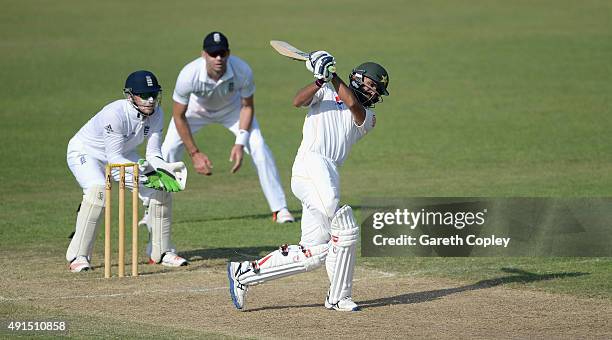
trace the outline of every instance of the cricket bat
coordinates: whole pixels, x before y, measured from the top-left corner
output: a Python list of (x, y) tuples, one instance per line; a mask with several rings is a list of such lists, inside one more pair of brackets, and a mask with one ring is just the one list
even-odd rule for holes
[[(280, 54), (289, 58), (300, 61), (305, 61), (309, 59), (310, 53), (304, 52), (286, 42), (282, 41), (275, 40), (271, 40), (270, 45)], [(335, 66), (331, 66), (329, 70), (331, 72), (335, 72)]]

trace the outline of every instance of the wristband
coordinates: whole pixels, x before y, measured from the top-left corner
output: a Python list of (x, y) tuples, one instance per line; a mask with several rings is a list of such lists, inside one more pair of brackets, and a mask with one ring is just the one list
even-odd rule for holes
[(250, 132), (246, 130), (240, 129), (238, 134), (236, 137), (235, 145), (236, 144), (245, 146), (248, 142), (250, 134)]
[(323, 79), (318, 79), (317, 80), (316, 79), (314, 83), (317, 87), (321, 88), (325, 82)]

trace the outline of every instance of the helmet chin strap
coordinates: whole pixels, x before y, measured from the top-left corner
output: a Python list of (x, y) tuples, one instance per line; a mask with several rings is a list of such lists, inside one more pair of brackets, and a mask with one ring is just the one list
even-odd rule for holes
[(148, 117), (154, 114), (156, 109), (157, 109), (158, 103), (156, 103), (156, 105), (154, 109), (151, 113), (146, 113), (142, 111), (141, 110), (135, 102), (136, 100), (134, 95), (130, 92), (126, 92), (125, 94), (126, 94), (128, 101), (132, 106), (138, 113), (138, 118), (141, 118)]

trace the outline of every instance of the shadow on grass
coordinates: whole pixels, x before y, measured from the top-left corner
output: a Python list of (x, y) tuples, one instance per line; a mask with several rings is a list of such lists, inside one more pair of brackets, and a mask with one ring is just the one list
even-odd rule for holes
[[(257, 247), (223, 248), (197, 249), (177, 253), (181, 256), (187, 259), (190, 263), (185, 270), (190, 271), (197, 270), (206, 267), (206, 265), (198, 262), (205, 260), (218, 259), (225, 259), (229, 261), (250, 261), (258, 259), (262, 257), (261, 253), (268, 253), (278, 249), (278, 246), (261, 246)], [(149, 273), (140, 273), (140, 275), (152, 275), (162, 273), (171, 272), (173, 268), (166, 268)], [(92, 270), (103, 270), (104, 265), (100, 264), (91, 267)], [(114, 262), (111, 266), (113, 273), (117, 270), (118, 264)], [(146, 265), (150, 263), (146, 261), (139, 261), (139, 266)], [(125, 264), (128, 270), (131, 263), (128, 258)]]
[[(362, 301), (355, 300), (362, 310), (392, 305), (422, 303), (437, 300), (449, 295), (470, 291), (485, 289), (512, 283), (526, 283), (583, 276), (584, 275), (590, 275), (590, 273), (578, 272), (565, 272), (545, 274), (537, 274), (514, 268), (500, 268), (503, 272), (511, 274), (517, 274), (479, 281), (473, 284), (457, 287), (410, 293)], [(306, 304), (308, 305), (278, 306), (264, 307), (246, 311), (269, 310), (302, 307), (320, 307), (324, 304)]]
[[(189, 219), (176, 221), (172, 224), (187, 224), (196, 223), (217, 222), (222, 221), (245, 220), (269, 220), (272, 224), (272, 213), (266, 213), (264, 214), (257, 214), (243, 215), (233, 216), (215, 217), (203, 218)], [(295, 223), (299, 223), (301, 216), (301, 210), (296, 211), (292, 211), (292, 213), (295, 218)]]
[(527, 283), (573, 277), (577, 277), (591, 274), (582, 272), (565, 272), (545, 274), (537, 274), (514, 268), (502, 268), (501, 271), (511, 274), (519, 274), (478, 281), (473, 284), (458, 287), (411, 293), (364, 301), (359, 301), (358, 304), (364, 309), (392, 305), (421, 303), (436, 300), (449, 295), (464, 292), (490, 288), (511, 283)]
[(230, 261), (243, 261), (247, 260), (252, 261), (260, 258), (262, 253), (268, 253), (278, 249), (278, 245), (274, 246), (243, 247), (237, 248), (220, 248), (198, 249), (191, 250), (180, 252), (179, 254), (191, 262), (203, 260), (216, 259), (226, 259)]

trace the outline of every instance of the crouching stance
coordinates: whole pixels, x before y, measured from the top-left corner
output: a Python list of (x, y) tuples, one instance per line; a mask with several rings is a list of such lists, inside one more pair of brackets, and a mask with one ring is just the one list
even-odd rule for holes
[(351, 72), (348, 86), (334, 73), (328, 69), (335, 64), (335, 58), (325, 51), (319, 51), (312, 54), (305, 66), (314, 74), (316, 81), (302, 89), (295, 95), (294, 102), (295, 107), (310, 106), (303, 128), (303, 138), (292, 169), (292, 191), (302, 203), (303, 209), (301, 225), (302, 234), (299, 245), (285, 245), (257, 261), (233, 262), (228, 263), (228, 276), (231, 296), (236, 309), (244, 309), (246, 305), (246, 294), (249, 287), (272, 280), (315, 269), (325, 264), (330, 284), (325, 303), (325, 308), (342, 311), (356, 311), (359, 307), (352, 301), (352, 285), (359, 229), (350, 206), (344, 206), (338, 209), (340, 186), (338, 168), (345, 161), (352, 146), (375, 126), (375, 117), (371, 107), (380, 100), (380, 96), (387, 95), (388, 73), (379, 64), (369, 62), (360, 65)]
[[(161, 99), (161, 88), (155, 76), (150, 71), (138, 71), (128, 75), (124, 91), (126, 99), (114, 101), (106, 106), (85, 124), (69, 142), (67, 153), (68, 166), (83, 190), (83, 198), (78, 210), (75, 230), (66, 254), (70, 271), (79, 272), (91, 269), (90, 262), (101, 216), (104, 208), (105, 196), (105, 164), (110, 163), (139, 163), (141, 176), (134, 181), (131, 167), (126, 167), (126, 186), (131, 190), (135, 185), (139, 185), (139, 195), (143, 203), (148, 209), (145, 219), (150, 234), (147, 252), (151, 262), (171, 266), (179, 266), (187, 264), (186, 260), (178, 256), (171, 241), (172, 199), (171, 193), (185, 189), (186, 169), (182, 162), (166, 163), (161, 157), (161, 136), (163, 124), (163, 112), (159, 103)], [(146, 137), (148, 139), (146, 147), (146, 159), (141, 159), (136, 150)], [(116, 182), (119, 178), (119, 172), (116, 168), (111, 175)]]

